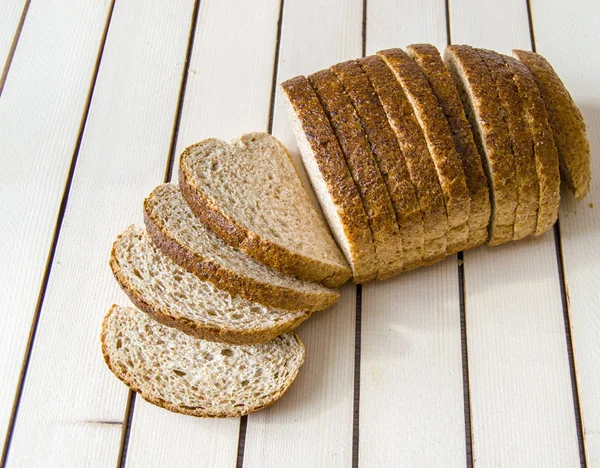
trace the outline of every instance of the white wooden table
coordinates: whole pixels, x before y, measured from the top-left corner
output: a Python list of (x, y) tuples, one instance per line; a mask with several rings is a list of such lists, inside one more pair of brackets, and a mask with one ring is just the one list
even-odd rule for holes
[[(1, 464), (11, 467), (159, 466), (234, 467), (600, 467), (600, 69), (600, 1), (594, 0), (226, 0), (0, 0), (0, 206), (2, 241), (0, 245), (0, 433), (6, 436)], [(329, 311), (317, 314), (298, 330), (307, 347), (307, 360), (293, 387), (275, 406), (241, 419), (205, 420), (175, 415), (138, 399), (104, 367), (99, 347), (99, 325), (111, 303), (129, 303), (112, 278), (107, 263), (112, 238), (131, 223), (142, 223), (141, 202), (154, 186), (170, 178), (177, 156), (185, 146), (210, 136), (230, 139), (245, 131), (270, 130), (298, 156), (276, 83), (384, 48), (425, 41), (443, 48), (450, 40), (505, 51), (533, 46), (552, 62), (584, 113), (592, 146), (593, 188), (583, 203), (564, 192), (559, 226), (542, 237), (491, 249), (480, 248), (386, 282), (343, 287), (341, 301)]]

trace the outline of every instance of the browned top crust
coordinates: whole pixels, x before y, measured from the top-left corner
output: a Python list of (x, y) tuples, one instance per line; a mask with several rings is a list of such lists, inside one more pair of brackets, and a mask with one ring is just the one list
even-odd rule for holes
[(533, 76), (540, 92), (541, 97), (546, 107), (556, 146), (558, 151), (561, 175), (577, 199), (582, 200), (589, 191), (591, 180), (590, 146), (586, 134), (586, 127), (582, 115), (565, 86), (548, 61), (540, 55), (533, 52), (520, 50), (513, 50), (513, 55), (527, 67)]
[(476, 49), (488, 68), (495, 83), (500, 101), (504, 111), (503, 113), (508, 127), (512, 150), (515, 161), (518, 201), (514, 227), (513, 240), (518, 240), (533, 234), (536, 228), (539, 197), (539, 186), (535, 166), (533, 144), (531, 133), (525, 119), (522, 102), (513, 79), (513, 73), (506, 65), (500, 54), (490, 50)]
[(372, 235), (361, 199), (348, 168), (343, 154), (330, 123), (307, 77), (299, 76), (283, 82), (281, 87), (301, 125), (301, 129), (314, 155), (317, 166), (335, 206), (350, 246), (352, 258), (349, 259), (353, 269), (354, 281), (360, 283), (374, 279), (377, 274), (377, 258)]
[(445, 257), (447, 242), (446, 237), (448, 225), (444, 198), (435, 167), (430, 154), (421, 128), (414, 114), (412, 106), (406, 97), (400, 84), (381, 57), (375, 55), (361, 59), (359, 63), (367, 75), (377, 94), (402, 151), (405, 157), (411, 179), (417, 190), (424, 222), (424, 259), (439, 256)]
[(389, 193), (370, 148), (356, 111), (335, 74), (328, 70), (322, 70), (308, 77), (328, 117), (345, 156), (348, 167), (360, 194), (370, 223), (379, 262), (378, 279), (383, 279), (398, 273), (402, 270), (403, 258), (401, 237)]
[(553, 226), (558, 217), (560, 200), (560, 181), (558, 153), (554, 142), (553, 133), (548, 120), (548, 115), (537, 86), (532, 75), (524, 64), (511, 57), (503, 56), (506, 64), (511, 70), (522, 101), (526, 119), (534, 142), (534, 157), (539, 186), (539, 205), (535, 235), (541, 235)]
[(351, 100), (359, 116), (375, 157), (387, 186), (396, 214), (402, 238), (404, 255), (404, 265), (406, 269), (413, 263), (421, 261), (423, 254), (423, 243), (424, 239), (422, 215), (416, 190), (410, 178), (405, 158), (397, 142), (378, 97), (369, 80), (357, 61), (349, 61), (335, 65), (331, 69), (338, 77)]
[(407, 52), (419, 67), (431, 86), (437, 98), (438, 103), (446, 117), (454, 141), (455, 147), (461, 159), (471, 200), (468, 222), (469, 230), (469, 240), (466, 248), (470, 248), (485, 242), (487, 238), (487, 229), (491, 213), (490, 198), (487, 178), (483, 169), (481, 159), (477, 150), (470, 125), (468, 121), (456, 87), (436, 47), (429, 44), (415, 44), (407, 46)]

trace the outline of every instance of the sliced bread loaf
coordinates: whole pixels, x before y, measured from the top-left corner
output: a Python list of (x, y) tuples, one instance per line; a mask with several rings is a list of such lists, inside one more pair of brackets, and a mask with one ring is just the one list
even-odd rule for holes
[(533, 77), (525, 65), (512, 57), (503, 56), (504, 61), (513, 73), (513, 77), (523, 104), (525, 119), (531, 133), (534, 143), (534, 152), (535, 164), (539, 189), (539, 204), (535, 235), (541, 235), (552, 227), (558, 218), (560, 199), (560, 185), (559, 158), (545, 106)]
[(445, 49), (444, 60), (457, 87), (475, 138), (489, 183), (492, 213), (489, 228), (489, 245), (496, 245), (512, 240), (517, 203), (517, 192), (515, 162), (511, 149), (507, 126), (502, 117), (502, 111), (495, 85), (485, 64), (477, 52), (469, 46), (450, 45)]
[(361, 198), (348, 168), (341, 148), (325, 112), (308, 79), (302, 75), (281, 83), (282, 91), (287, 100), (292, 125), (305, 167), (321, 206), (336, 239), (351, 266), (355, 282), (361, 283), (377, 278), (378, 262), (373, 237)]
[(251, 259), (242, 252), (227, 244), (199, 220), (192, 212), (175, 184), (163, 184), (155, 189), (144, 202), (144, 214), (146, 226), (155, 245), (178, 264), (205, 281), (209, 281), (221, 289), (267, 306), (289, 310), (315, 311), (329, 307), (338, 299), (339, 293), (316, 283), (307, 282), (280, 273)]
[(516, 207), (513, 240), (518, 240), (533, 234), (536, 228), (539, 199), (539, 188), (533, 151), (534, 142), (529, 128), (525, 120), (522, 101), (513, 78), (513, 73), (506, 65), (501, 55), (493, 51), (484, 49), (476, 49), (486, 65), (495, 83), (499, 99), (502, 106), (504, 118), (508, 128), (515, 164), (518, 202)]
[(432, 160), (421, 128), (413, 112), (412, 106), (406, 97), (398, 81), (380, 56), (375, 55), (360, 59), (359, 63), (369, 79), (378, 97), (403, 154), (405, 158), (411, 179), (416, 187), (423, 216), (424, 236), (423, 256), (425, 260), (443, 259), (446, 255), (447, 245), (447, 233), (448, 225), (444, 199), (434, 164)]
[(402, 271), (403, 262), (402, 241), (389, 193), (370, 148), (356, 111), (335, 74), (328, 70), (322, 70), (308, 77), (328, 117), (346, 159), (347, 164), (362, 199), (372, 232), (378, 259), (378, 279), (385, 279)]
[(490, 197), (487, 178), (483, 170), (482, 163), (457, 89), (437, 49), (431, 44), (414, 44), (407, 47), (407, 52), (415, 62), (427, 79), (447, 120), (454, 142), (456, 150), (460, 156), (471, 200), (468, 221), (469, 236), (466, 248), (471, 248), (486, 243), (488, 236), (488, 226), (491, 214)]
[(289, 311), (266, 307), (220, 289), (208, 281), (204, 281), (180, 267), (157, 249), (143, 229), (132, 226), (119, 236), (114, 245), (111, 260), (111, 266), (118, 282), (136, 306), (163, 324), (176, 327), (189, 334), (206, 340), (240, 344), (249, 344), (270, 341), (279, 335), (295, 328), (310, 316), (310, 312), (302, 311)]
[(590, 146), (586, 134), (586, 127), (582, 115), (565, 86), (548, 61), (540, 55), (533, 52), (520, 50), (513, 50), (514, 56), (526, 66), (534, 77), (547, 111), (559, 156), (560, 169), (563, 179), (578, 200), (584, 199), (590, 188), (591, 176)]
[(422, 214), (416, 189), (410, 177), (405, 159), (387, 119), (378, 97), (363, 70), (355, 60), (334, 65), (331, 69), (338, 77), (357, 112), (381, 173), (388, 189), (396, 215), (402, 239), (404, 265), (404, 269), (412, 269), (421, 263), (423, 256), (424, 232)]
[(180, 183), (182, 191), (194, 213), (230, 245), (241, 250), (254, 259), (276, 270), (305, 280), (321, 282), (330, 287), (338, 287), (350, 278), (351, 272), (322, 219), (313, 206), (287, 151), (279, 141), (267, 133), (249, 133), (235, 140), (230, 144), (217, 139), (207, 139), (186, 149), (180, 159)]
[(294, 380), (304, 360), (305, 352), (303, 344), (295, 334), (285, 334), (267, 343), (242, 346), (210, 342), (192, 337), (178, 330), (156, 322), (147, 315), (133, 308), (113, 305), (103, 321), (101, 337), (102, 349), (105, 361), (109, 368), (120, 380), (150, 403), (178, 413), (202, 417), (238, 417), (263, 408), (280, 398)]
[(468, 240), (468, 228), (467, 224), (470, 208), (470, 198), (465, 176), (460, 158), (455, 148), (454, 142), (447, 121), (427, 80), (413, 60), (402, 49), (392, 49), (377, 52), (383, 58), (401, 85), (414, 110), (416, 116), (423, 130), (430, 154), (435, 166), (444, 197), (448, 221), (448, 251), (453, 253), (463, 249)]

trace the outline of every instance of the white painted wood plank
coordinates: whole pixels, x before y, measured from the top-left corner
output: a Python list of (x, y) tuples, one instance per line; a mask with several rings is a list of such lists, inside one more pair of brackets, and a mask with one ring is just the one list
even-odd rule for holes
[(10, 52), (27, 0), (0, 0), (0, 85), (1, 87), (2, 79)]
[[(355, 306), (356, 287), (350, 283), (343, 288), (341, 300), (328, 311), (316, 313), (298, 332), (306, 347), (306, 361), (289, 393), (278, 403), (248, 418), (244, 463), (245, 468), (328, 466), (350, 466), (352, 458), (352, 442)], [(285, 1), (277, 83), (300, 74), (306, 75), (341, 61), (360, 56), (362, 44), (361, 37), (362, 2), (358, 0), (322, 2), (312, 1)], [(305, 182), (307, 181), (291, 129), (282, 97), (278, 88), (276, 99), (273, 132), (289, 149)]]
[[(224, 2), (217, 0), (203, 0), (201, 4), (192, 53), (177, 143), (177, 156), (187, 146), (208, 137), (217, 137), (228, 140), (248, 131), (266, 130), (268, 121), (279, 8), (279, 0), (263, 0), (252, 2)], [(223, 420), (202, 420), (180, 416), (156, 409), (142, 402), (135, 410), (129, 445), (127, 464), (134, 467), (163, 466), (234, 467), (236, 463), (239, 428), (239, 418)], [(177, 180), (176, 165), (172, 177)]]
[(35, 308), (68, 171), (76, 141), (110, 5), (106, 2), (72, 0), (59, 9), (53, 1), (38, 1), (31, 5), (2, 95), (0, 109), (0, 153), (2, 160), (0, 175), (0, 212), (3, 222), (3, 240), (0, 249), (0, 339), (0, 435), (6, 433)]
[(569, 302), (569, 310), (586, 450), (588, 467), (600, 467), (600, 264), (597, 252), (600, 241), (600, 90), (597, 83), (600, 72), (600, 31), (597, 24), (600, 13), (600, 3), (594, 0), (570, 2), (552, 0), (532, 3), (532, 14), (537, 50), (549, 60), (571, 93), (584, 115), (592, 151), (592, 189), (584, 201), (578, 203), (569, 191), (563, 191), (562, 205), (560, 215), (561, 236)]
[[(465, 292), (471, 404), (473, 456), (477, 466), (536, 466), (553, 467), (578, 466), (579, 460), (576, 429), (559, 279), (553, 232), (549, 231), (541, 238), (524, 240), (514, 244), (491, 248), (481, 248), (465, 253)], [(493, 48), (507, 53), (513, 48), (531, 48), (526, 3), (520, 0), (504, 2), (474, 0), (450, 3), (452, 42)]]
[[(441, 466), (464, 467), (466, 463), (459, 292), (456, 256), (452, 256), (442, 263), (402, 275), (384, 283), (369, 284), (363, 287), (360, 429), (360, 466)], [(399, 2), (384, 0), (369, 0), (367, 16), (367, 55), (385, 48), (401, 47), (418, 42), (428, 42), (442, 48), (446, 45), (446, 16), (443, 2), (414, 0)]]
[[(128, 389), (112, 375), (103, 362), (99, 340), (101, 320), (112, 303), (129, 303), (112, 277), (108, 264), (111, 244), (118, 233), (133, 222), (142, 223), (141, 202), (154, 186), (162, 180), (170, 144), (190, 26), (193, 2), (145, 2), (140, 0), (116, 3), (82, 143), (37, 333), (8, 460), (9, 467), (40, 466), (80, 467), (87, 466), (115, 466), (118, 454)], [(220, 447), (211, 445), (214, 440), (210, 433), (200, 433), (195, 445), (203, 447), (207, 457)], [(56, 91), (56, 99), (66, 99), (67, 91), (62, 88)], [(57, 56), (50, 56), (48, 62), (59, 60)], [(95, 56), (96, 50), (87, 52)]]

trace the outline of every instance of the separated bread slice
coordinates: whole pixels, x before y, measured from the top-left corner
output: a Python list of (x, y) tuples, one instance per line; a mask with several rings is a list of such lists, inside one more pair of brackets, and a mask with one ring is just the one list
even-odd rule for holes
[(240, 344), (249, 344), (270, 341), (279, 335), (295, 328), (310, 316), (310, 311), (290, 311), (266, 307), (220, 289), (208, 281), (204, 281), (175, 264), (170, 258), (160, 252), (143, 229), (132, 226), (119, 236), (113, 247), (110, 264), (116, 279), (135, 305), (158, 321), (166, 325), (176, 327), (189, 334), (206, 340)]
[(456, 151), (453, 139), (447, 121), (427, 80), (413, 60), (402, 49), (391, 49), (377, 52), (385, 61), (401, 85), (414, 110), (415, 115), (421, 126), (435, 167), (444, 198), (448, 221), (448, 251), (453, 253), (462, 249), (468, 241), (468, 228), (467, 224), (470, 208), (470, 197), (466, 184), (466, 180), (460, 157)]
[(238, 417), (268, 406), (282, 396), (295, 379), (304, 360), (305, 352), (303, 344), (295, 334), (285, 334), (267, 343), (241, 346), (210, 342), (193, 337), (155, 321), (147, 315), (133, 308), (113, 305), (103, 321), (101, 336), (102, 349), (105, 361), (111, 371), (124, 383), (148, 402), (177, 413), (202, 417)]
[(307, 282), (280, 273), (251, 259), (242, 252), (227, 244), (206, 226), (193, 213), (175, 184), (163, 184), (155, 189), (144, 202), (144, 214), (146, 227), (155, 245), (176, 263), (205, 281), (209, 281), (221, 289), (267, 306), (290, 310), (299, 310), (314, 311), (324, 309), (335, 303), (339, 296), (338, 292), (316, 283)]
[(491, 212), (490, 197), (487, 178), (484, 172), (474, 138), (456, 87), (436, 47), (429, 44), (414, 44), (407, 47), (407, 52), (415, 62), (427, 79), (447, 120), (454, 142), (455, 147), (461, 159), (462, 165), (470, 195), (470, 209), (467, 223), (469, 232), (468, 241), (464, 249), (475, 247), (484, 244), (488, 237), (488, 228)]
[(447, 243), (446, 237), (448, 226), (447, 217), (443, 195), (435, 167), (432, 160), (421, 128), (413, 113), (412, 106), (406, 97), (399, 83), (381, 57), (374, 55), (362, 59), (358, 62), (367, 75), (378, 97), (404, 156), (413, 183), (416, 187), (423, 216), (424, 234), (424, 241), (423, 254), (425, 260), (443, 259), (446, 255)]
[(565, 86), (548, 61), (540, 55), (533, 52), (520, 50), (513, 50), (513, 54), (528, 68), (535, 80), (546, 108), (559, 156), (560, 168), (563, 179), (578, 200), (583, 199), (589, 191), (591, 180), (590, 146), (586, 134), (586, 127), (582, 115)]
[(559, 156), (554, 142), (553, 133), (548, 120), (548, 115), (537, 86), (533, 77), (525, 65), (512, 57), (503, 56), (505, 62), (512, 72), (514, 81), (517, 86), (523, 105), (524, 116), (534, 142), (534, 152), (535, 164), (539, 189), (539, 204), (535, 235), (541, 235), (552, 227), (558, 218), (560, 199), (560, 187)]
[(312, 204), (287, 151), (279, 141), (267, 133), (249, 133), (229, 144), (217, 139), (207, 139), (186, 149), (180, 159), (180, 183), (182, 191), (194, 213), (230, 245), (241, 250), (254, 259), (280, 272), (306, 280), (321, 282), (330, 287), (338, 287), (350, 278), (351, 272), (323, 221)]
[(457, 87), (475, 138), (489, 183), (492, 210), (489, 229), (489, 245), (496, 245), (512, 240), (517, 202), (517, 192), (515, 162), (511, 149), (507, 127), (502, 117), (502, 111), (495, 85), (485, 64), (477, 52), (469, 46), (459, 46), (451, 45), (445, 49), (444, 60)]
[(513, 78), (513, 73), (506, 65), (501, 55), (491, 50), (476, 49), (486, 65), (495, 83), (499, 99), (503, 109), (503, 114), (508, 128), (513, 156), (515, 160), (515, 164), (518, 202), (516, 207), (513, 240), (518, 240), (535, 233), (539, 200), (539, 189), (533, 151), (534, 144), (530, 130), (526, 123), (523, 105)]
[(378, 261), (378, 279), (385, 279), (402, 271), (403, 261), (401, 237), (390, 197), (379, 169), (369, 146), (358, 116), (351, 102), (335, 74), (328, 70), (322, 70), (308, 77), (331, 124), (345, 157), (349, 169), (362, 200), (373, 235)]
[(331, 69), (338, 77), (356, 110), (390, 195), (401, 234), (405, 269), (411, 269), (421, 264), (423, 256), (424, 232), (422, 215), (415, 186), (411, 180), (405, 159), (387, 119), (378, 97), (368, 78), (356, 60), (334, 65)]
[[(343, 154), (331, 125), (307, 77), (299, 76), (280, 84), (289, 106), (291, 123), (295, 134), (305, 167), (321, 206), (336, 239), (351, 266), (355, 282), (361, 283), (377, 278), (378, 264), (373, 237), (361, 199), (348, 168)], [(295, 233), (301, 236), (306, 232), (304, 228)]]

